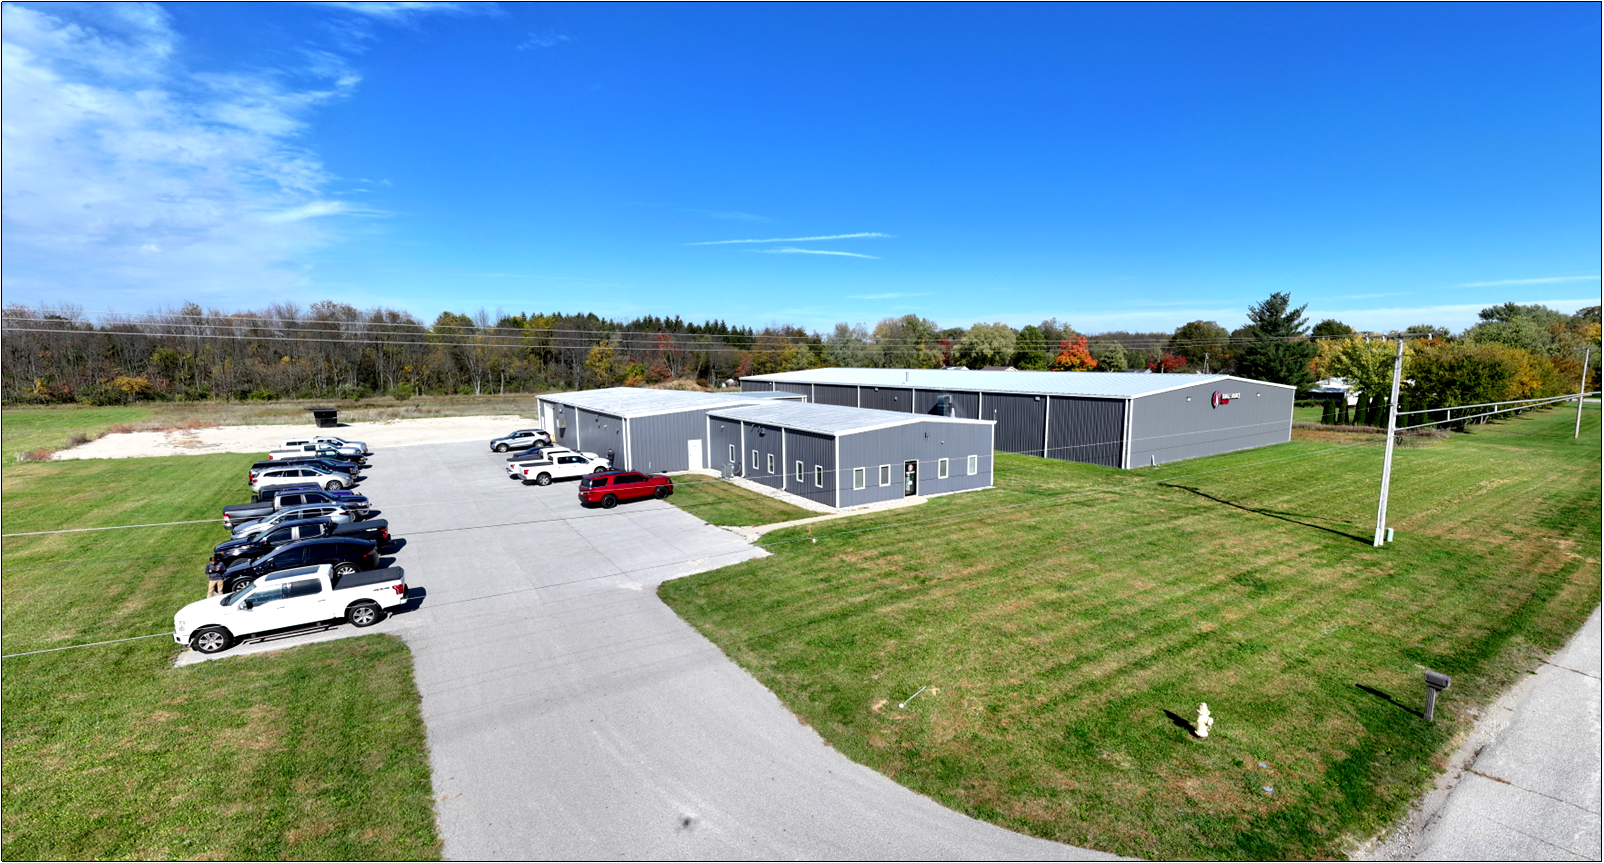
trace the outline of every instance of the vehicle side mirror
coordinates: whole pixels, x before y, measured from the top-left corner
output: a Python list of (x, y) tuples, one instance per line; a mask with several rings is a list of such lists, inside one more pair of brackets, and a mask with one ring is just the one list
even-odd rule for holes
[(252, 599), (247, 599), (242, 602), (242, 608), (245, 610), (250, 610), (254, 607), (254, 603)]

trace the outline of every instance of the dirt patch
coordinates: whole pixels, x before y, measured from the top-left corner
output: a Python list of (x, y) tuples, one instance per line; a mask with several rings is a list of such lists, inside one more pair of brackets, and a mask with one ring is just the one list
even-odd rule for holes
[(53, 454), (56, 460), (150, 457), (224, 453), (263, 453), (279, 447), (285, 439), (304, 436), (311, 432), (332, 433), (346, 439), (363, 441), (371, 448), (479, 440), (488, 441), (529, 423), (528, 419), (515, 415), (421, 418), (345, 424), (336, 429), (320, 430), (309, 424), (207, 427), (195, 421), (161, 431), (130, 431), (108, 435)]

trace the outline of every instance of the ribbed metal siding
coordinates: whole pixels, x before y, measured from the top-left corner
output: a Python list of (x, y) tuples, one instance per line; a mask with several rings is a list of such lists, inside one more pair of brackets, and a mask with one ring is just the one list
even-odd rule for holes
[(576, 421), (574, 410), (559, 402), (543, 398), (536, 401), (543, 415), (549, 410), (553, 420), (552, 426), (549, 430), (553, 436), (554, 443), (558, 445), (576, 449), (574, 426)]
[[(745, 449), (743, 453), (743, 476), (752, 481), (778, 489), (781, 485), (784, 466), (781, 430), (775, 426), (745, 423)], [(772, 455), (774, 462), (774, 471), (768, 471), (768, 458)], [(753, 450), (757, 453), (757, 467), (753, 468)]]
[[(1134, 468), (1286, 442), (1289, 438), (1294, 390), (1280, 387), (1258, 386), (1246, 380), (1210, 383), (1135, 399), (1133, 411), (1130, 467)], [(1239, 392), (1244, 398), (1218, 407), (1211, 407), (1211, 395), (1223, 386), (1230, 388), (1223, 392)]]
[(1121, 467), (1125, 400), (1057, 397), (1051, 397), (1048, 429), (1048, 458), (1114, 467)]
[(811, 396), (812, 387), (811, 384), (787, 383), (778, 382), (774, 384), (774, 391), (787, 392), (807, 397)]
[[(729, 461), (729, 446), (734, 445), (736, 453), (735, 466), (738, 471), (741, 467), (741, 437), (740, 422), (714, 418), (710, 420), (709, 435), (709, 468), (722, 471), (724, 465)], [(704, 422), (709, 421), (704, 417)]]
[(766, 381), (756, 381), (745, 379), (740, 380), (740, 389), (744, 392), (759, 392), (772, 391), (774, 387), (773, 383)]
[(1026, 455), (1043, 456), (1045, 409), (1045, 396), (985, 393), (983, 401), (983, 416), (978, 418), (996, 421), (996, 447), (999, 452), (1026, 454)]
[(984, 419), (978, 416), (979, 404), (979, 395), (975, 392), (919, 389), (915, 394), (915, 413), (938, 415), (935, 409), (937, 397), (950, 394), (955, 408), (954, 417), (969, 419)]
[(576, 433), (576, 444), (570, 445), (572, 449), (594, 452), (604, 457), (609, 449), (614, 450), (616, 467), (634, 469), (628, 462), (628, 455), (624, 447), (622, 434), (623, 422), (620, 418), (583, 409), (574, 409), (576, 420), (571, 423), (570, 431)]
[(853, 407), (858, 406), (858, 388), (854, 386), (849, 386), (826, 384), (815, 384), (814, 403), (830, 405)]
[(911, 389), (887, 387), (861, 387), (861, 407), (874, 409), (909, 413), (913, 413), (913, 398)]
[(706, 410), (700, 409), (676, 413), (633, 418), (629, 420), (630, 465), (633, 469), (657, 472), (681, 471), (704, 466), (689, 464), (687, 441), (692, 440), (703, 441), (705, 449)]
[[(787, 481), (786, 486), (787, 491), (828, 506), (834, 506), (835, 440), (832, 436), (786, 430), (785, 437)], [(825, 486), (821, 489), (814, 485), (814, 466), (823, 466), (825, 473)], [(800, 489), (795, 482), (795, 461), (802, 461), (804, 465), (804, 480)]]
[[(991, 429), (984, 425), (932, 423), (912, 424), (845, 435), (840, 438), (841, 468), (838, 481), (841, 489), (840, 504), (842, 508), (903, 497), (904, 463), (909, 460), (918, 460), (917, 494), (928, 495), (982, 488), (992, 485)], [(878, 486), (878, 471), (881, 464), (891, 467), (891, 485)], [(866, 488), (854, 491), (854, 468), (865, 468)], [(942, 457), (949, 460), (948, 479), (939, 479), (939, 461)], [(977, 474), (967, 475), (967, 457), (977, 455)]]

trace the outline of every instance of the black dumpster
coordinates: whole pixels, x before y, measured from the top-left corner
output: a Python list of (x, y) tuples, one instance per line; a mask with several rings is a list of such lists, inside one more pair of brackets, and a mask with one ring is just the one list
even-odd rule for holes
[(307, 408), (313, 415), (317, 427), (324, 428), (334, 428), (338, 427), (338, 409), (328, 408)]

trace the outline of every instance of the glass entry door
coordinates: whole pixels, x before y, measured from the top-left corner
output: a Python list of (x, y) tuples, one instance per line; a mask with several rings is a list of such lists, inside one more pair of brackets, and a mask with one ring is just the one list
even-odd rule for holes
[(905, 473), (904, 492), (905, 496), (913, 496), (917, 494), (917, 470), (918, 462), (914, 460), (905, 461)]

